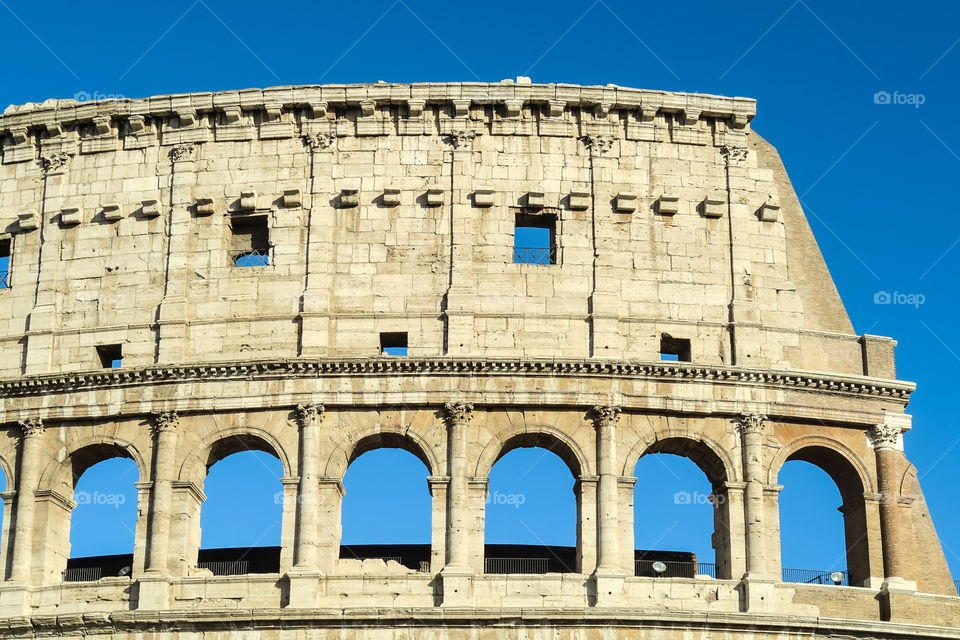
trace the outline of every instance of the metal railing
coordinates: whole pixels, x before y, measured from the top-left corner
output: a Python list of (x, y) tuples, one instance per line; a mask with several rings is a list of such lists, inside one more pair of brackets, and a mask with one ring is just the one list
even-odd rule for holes
[(713, 578), (717, 578), (716, 565), (717, 564), (713, 563), (699, 562), (697, 571), (698, 575), (705, 575)]
[(781, 578), (782, 582), (798, 583), (803, 584), (819, 584), (832, 585), (837, 584), (849, 586), (848, 575), (846, 570), (842, 570), (843, 578), (838, 584), (831, 578), (831, 574), (835, 571), (783, 568)]
[(488, 574), (544, 574), (548, 572), (549, 564), (549, 558), (485, 558), (484, 565), (484, 572)]
[(419, 561), (418, 572), (423, 573), (430, 573), (431, 568), (431, 564), (429, 560), (425, 561)]
[(233, 256), (234, 265), (237, 267), (252, 267), (269, 266), (269, 250), (251, 250)]
[(102, 576), (102, 567), (76, 567), (65, 569), (62, 574), (62, 580), (65, 582), (75, 582), (98, 581)]
[(514, 247), (513, 258), (513, 263), (524, 264), (549, 265), (556, 263), (556, 247)]
[(960, 595), (960, 580), (954, 580), (954, 582), (955, 588), (958, 594), (959, 597)]
[(249, 562), (245, 560), (238, 560), (234, 561), (218, 561), (198, 562), (198, 568), (203, 569), (209, 569), (214, 576), (224, 576), (243, 575), (249, 573)]
[[(694, 578), (699, 568), (697, 563), (685, 561), (662, 561), (647, 559), (637, 559), (634, 561), (635, 569), (635, 575), (641, 577), (665, 577), (670, 578), (674, 577), (689, 578)], [(654, 565), (662, 564), (665, 570), (661, 572), (656, 572)]]
[(9, 288), (9, 271), (0, 271), (0, 289)]

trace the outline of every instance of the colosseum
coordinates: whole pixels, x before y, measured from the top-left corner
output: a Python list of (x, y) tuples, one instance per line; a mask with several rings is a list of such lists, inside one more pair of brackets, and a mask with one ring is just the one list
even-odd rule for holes
[[(755, 100), (604, 86), (518, 82), (299, 86), (80, 103), (58, 99), (8, 108), (0, 118), (0, 420), (0, 466), (5, 477), (0, 596), (0, 638), (172, 639), (645, 638), (959, 638), (960, 602), (903, 439), (912, 422), (905, 410), (914, 384), (896, 379), (893, 338), (855, 333), (777, 151), (751, 129)], [(484, 527), (488, 475), (493, 464), (512, 449), (536, 446), (557, 452), (576, 480), (577, 544), (565, 571), (493, 572), (485, 562)], [(340, 560), (342, 478), (357, 456), (378, 448), (404, 448), (426, 464), (432, 506), (431, 545), (420, 563)], [(284, 467), (280, 555), (268, 572), (219, 572), (200, 566), (200, 515), (207, 469), (226, 456), (250, 448), (274, 455)], [(640, 571), (634, 546), (634, 466), (653, 452), (687, 456), (705, 473), (715, 497), (715, 575)], [(828, 472), (842, 495), (847, 574), (825, 585), (782, 581), (777, 472), (790, 460), (805, 460)], [(138, 469), (136, 542), (129, 571), (71, 572), (69, 534), (76, 482), (93, 464), (115, 457), (131, 459)]]

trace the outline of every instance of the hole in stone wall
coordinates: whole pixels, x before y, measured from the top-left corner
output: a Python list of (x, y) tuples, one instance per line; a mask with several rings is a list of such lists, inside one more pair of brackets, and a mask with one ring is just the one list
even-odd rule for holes
[(691, 343), (689, 339), (683, 338), (674, 338), (669, 334), (665, 333), (661, 335), (660, 350), (660, 359), (666, 361), (680, 361), (687, 362), (691, 361)]
[(398, 356), (406, 356), (408, 348), (408, 336), (407, 332), (384, 332), (380, 334), (380, 350), (383, 355)]
[(556, 238), (557, 215), (553, 214), (532, 214), (521, 212), (516, 212), (513, 263), (524, 264), (550, 265), (557, 263)]
[(11, 243), (10, 239), (0, 239), (0, 289), (9, 288), (10, 284), (10, 278), (9, 278), (11, 262)]
[(100, 345), (96, 347), (97, 352), (100, 363), (103, 368), (117, 368), (122, 366), (122, 346), (119, 344), (112, 344), (108, 345)]
[(232, 261), (236, 267), (256, 267), (269, 265), (269, 232), (267, 216), (243, 216), (232, 218), (230, 222), (231, 233), (230, 248)]

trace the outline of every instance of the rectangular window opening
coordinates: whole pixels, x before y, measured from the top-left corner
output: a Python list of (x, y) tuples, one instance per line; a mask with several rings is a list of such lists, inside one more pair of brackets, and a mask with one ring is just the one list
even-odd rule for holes
[(406, 356), (408, 348), (408, 336), (407, 332), (386, 332), (380, 334), (380, 344), (381, 354), (392, 356)]
[(675, 338), (665, 333), (661, 335), (660, 350), (660, 360), (665, 361), (670, 361), (691, 362), (691, 344), (690, 339), (682, 338)]
[(517, 212), (516, 216), (513, 255), (513, 263), (524, 264), (550, 265), (557, 263), (556, 235), (557, 218), (556, 214), (533, 214)]
[(122, 348), (120, 344), (113, 344), (109, 345), (101, 345), (96, 347), (98, 355), (102, 368), (118, 368), (122, 366)]
[(0, 239), (0, 289), (10, 288), (11, 245), (10, 239)]
[(231, 219), (231, 259), (236, 267), (260, 267), (269, 265), (269, 236), (268, 221), (266, 216), (253, 216), (249, 217), (236, 217)]

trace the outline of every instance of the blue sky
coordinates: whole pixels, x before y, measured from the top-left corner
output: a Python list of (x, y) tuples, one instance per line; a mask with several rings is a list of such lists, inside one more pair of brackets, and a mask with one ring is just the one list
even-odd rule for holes
[[(171, 0), (157, 5), (103, 0), (94, 12), (82, 4), (1, 0), (0, 15), (8, 57), (0, 102), (19, 103), (55, 97), (139, 97), (161, 93), (233, 89), (295, 83), (394, 81), (493, 81), (528, 74), (535, 82), (610, 83), (636, 87), (749, 96), (759, 99), (755, 129), (779, 149), (858, 333), (889, 335), (898, 339), (898, 377), (919, 383), (910, 406), (915, 428), (906, 438), (907, 454), (916, 466), (953, 572), (960, 577), (960, 514), (952, 481), (960, 459), (960, 436), (950, 385), (960, 372), (960, 338), (954, 329), (960, 307), (954, 282), (960, 260), (960, 219), (955, 187), (960, 163), (960, 121), (954, 116), (960, 63), (960, 11), (955, 3), (933, 1), (841, 3), (815, 0), (672, 4), (601, 0), (594, 2), (490, 2), (470, 6), (421, 0), (388, 0), (364, 3), (285, 3), (281, 11), (257, 1)], [(835, 489), (797, 463), (784, 471), (782, 503), (799, 514), (794, 523), (784, 516), (785, 564), (829, 569), (840, 537)], [(709, 506), (704, 516), (695, 505), (668, 509), (675, 490), (706, 490), (706, 480), (680, 461), (670, 460), (672, 474), (656, 460), (647, 482), (666, 496), (647, 521), (651, 543), (679, 517), (687, 518), (658, 543), (665, 548), (691, 547), (709, 538)], [(520, 506), (506, 505), (551, 535), (564, 529), (558, 507), (537, 511), (537, 499)], [(546, 463), (524, 479), (535, 490), (558, 487), (566, 499), (571, 480)], [(804, 534), (810, 499), (818, 509), (823, 536)], [(682, 533), (701, 522), (707, 531), (691, 542)], [(891, 304), (875, 304), (879, 292), (896, 293)], [(511, 528), (521, 542), (526, 531), (514, 524)]]

